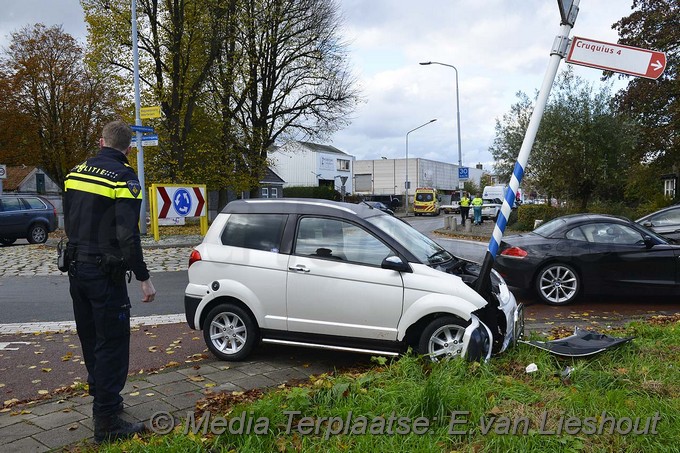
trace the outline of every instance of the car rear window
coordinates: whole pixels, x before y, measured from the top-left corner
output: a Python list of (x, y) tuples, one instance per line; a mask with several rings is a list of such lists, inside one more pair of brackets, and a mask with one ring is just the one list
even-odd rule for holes
[(30, 207), (30, 209), (46, 209), (46, 206), (40, 199), (36, 198), (24, 198), (24, 200)]
[(287, 215), (281, 214), (231, 214), (223, 231), (221, 238), (223, 245), (275, 252), (279, 251), (282, 234), (287, 220)]

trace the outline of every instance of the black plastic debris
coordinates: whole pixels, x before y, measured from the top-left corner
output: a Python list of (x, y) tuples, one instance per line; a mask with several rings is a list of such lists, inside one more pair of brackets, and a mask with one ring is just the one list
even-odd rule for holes
[(595, 332), (582, 329), (577, 327), (573, 335), (561, 339), (549, 341), (529, 341), (521, 340), (518, 342), (527, 344), (549, 352), (559, 356), (570, 357), (582, 357), (596, 354), (604, 351), (632, 340), (635, 337), (618, 338)]

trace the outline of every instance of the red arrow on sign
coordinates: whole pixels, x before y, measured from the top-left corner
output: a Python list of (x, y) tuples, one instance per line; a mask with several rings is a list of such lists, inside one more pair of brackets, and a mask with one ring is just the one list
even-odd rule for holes
[(205, 201), (203, 196), (201, 193), (200, 188), (194, 186), (193, 190), (195, 194), (198, 204), (194, 214), (194, 216), (201, 216), (204, 204)]
[(158, 217), (161, 218), (166, 218), (167, 215), (172, 203), (167, 193), (166, 188), (162, 187), (158, 187), (158, 192), (162, 199), (161, 208)]
[(610, 43), (579, 37), (574, 37), (571, 44), (566, 60), (569, 63), (600, 69), (653, 79), (659, 78), (666, 67), (666, 55), (661, 52), (623, 45)]

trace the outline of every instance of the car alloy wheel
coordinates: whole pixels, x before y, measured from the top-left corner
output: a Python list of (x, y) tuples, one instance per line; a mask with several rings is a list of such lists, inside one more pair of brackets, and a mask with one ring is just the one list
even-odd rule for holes
[(203, 329), (205, 342), (213, 354), (223, 360), (236, 361), (241, 360), (250, 354), (257, 340), (258, 334), (257, 325), (248, 312), (235, 305), (219, 305), (210, 311), (204, 323)]
[(28, 238), (27, 237), (28, 241), (33, 244), (43, 243), (47, 241), (48, 234), (47, 230), (44, 225), (40, 224), (36, 224), (30, 227)]
[(460, 319), (450, 316), (443, 316), (432, 321), (423, 331), (419, 344), (419, 353), (428, 355), (433, 362), (448, 360), (455, 357), (462, 357), (465, 351), (463, 349), (463, 339), (465, 332), (465, 328)]
[(565, 305), (573, 302), (576, 298), (580, 289), (580, 279), (576, 271), (571, 266), (564, 264), (550, 264), (540, 271), (536, 280), (536, 289), (538, 294), (542, 300), (551, 305)]

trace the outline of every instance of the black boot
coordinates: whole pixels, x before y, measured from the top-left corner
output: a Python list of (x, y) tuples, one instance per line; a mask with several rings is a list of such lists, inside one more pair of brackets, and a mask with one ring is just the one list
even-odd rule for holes
[(144, 432), (146, 428), (143, 423), (131, 423), (126, 421), (115, 415), (110, 415), (106, 416), (94, 416), (94, 439), (96, 443), (111, 441), (132, 437), (134, 434)]

